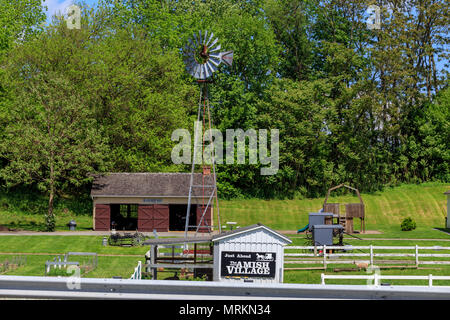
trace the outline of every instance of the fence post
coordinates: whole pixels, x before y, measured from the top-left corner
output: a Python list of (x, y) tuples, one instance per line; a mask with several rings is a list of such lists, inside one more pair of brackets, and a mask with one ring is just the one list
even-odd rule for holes
[(432, 274), (429, 274), (428, 278), (429, 282), (429, 287), (432, 287), (433, 285), (433, 281)]
[(326, 245), (323, 245), (323, 259), (324, 269), (325, 271), (327, 267), (326, 260)]
[(379, 286), (379, 277), (377, 273), (375, 273), (374, 276), (374, 284), (375, 286)]
[(370, 265), (373, 266), (373, 245), (370, 245)]
[(322, 272), (321, 274), (321, 284), (324, 285), (325, 285), (325, 276)]
[(415, 245), (415, 254), (416, 264), (416, 268), (420, 267), (419, 266), (419, 260), (418, 249), (418, 245)]

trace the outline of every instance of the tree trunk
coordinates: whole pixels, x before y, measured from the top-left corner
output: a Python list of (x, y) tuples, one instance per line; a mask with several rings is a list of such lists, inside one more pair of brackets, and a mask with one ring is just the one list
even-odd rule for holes
[(51, 190), (49, 196), (49, 200), (47, 217), (46, 218), (46, 225), (47, 231), (54, 231), (55, 225), (54, 220), (53, 209), (54, 197), (54, 193), (52, 189)]
[(55, 229), (55, 220), (53, 212), (53, 208), (55, 191), (55, 184), (54, 169), (53, 158), (53, 154), (51, 154), (50, 167), (50, 180), (49, 197), (48, 210), (46, 220), (46, 227), (47, 231), (54, 231)]

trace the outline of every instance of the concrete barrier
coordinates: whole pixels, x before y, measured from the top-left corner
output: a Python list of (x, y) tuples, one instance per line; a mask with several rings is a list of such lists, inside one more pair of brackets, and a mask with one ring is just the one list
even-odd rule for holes
[(0, 297), (25, 298), (68, 299), (178, 299), (206, 300), (227, 299), (395, 299), (450, 299), (450, 287), (390, 286), (344, 285), (298, 284), (269, 284), (202, 282), (190, 281), (146, 280), (112, 279), (82, 278), (76, 279), (79, 283), (78, 289), (69, 290), (72, 278), (14, 276), (0, 276)]

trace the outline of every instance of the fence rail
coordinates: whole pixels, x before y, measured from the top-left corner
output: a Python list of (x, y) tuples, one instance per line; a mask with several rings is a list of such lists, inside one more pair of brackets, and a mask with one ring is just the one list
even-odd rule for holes
[(297, 284), (269, 284), (235, 283), (199, 281), (142, 280), (79, 278), (79, 289), (68, 289), (68, 279), (52, 277), (0, 276), (0, 297), (14, 297), (60, 299), (181, 299), (215, 300), (219, 299), (223, 300), (234, 299), (262, 299), (266, 298), (299, 299), (428, 299), (450, 299), (450, 287), (438, 286), (429, 287), (423, 286), (388, 286), (345, 285)]
[(140, 261), (138, 261), (138, 265), (137, 266), (134, 270), (134, 272), (131, 276), (130, 279), (135, 280), (141, 280), (142, 276), (142, 262)]
[[(328, 264), (347, 264), (366, 263), (372, 266), (376, 263), (379, 264), (402, 264), (409, 265), (413, 264), (417, 267), (420, 265), (450, 265), (450, 253), (421, 253), (418, 250), (427, 250), (440, 251), (447, 250), (450, 252), (450, 247), (438, 246), (375, 246), (371, 245), (369, 246), (291, 246), (285, 247), (285, 264), (322, 264), (325, 269)], [(399, 253), (379, 253), (378, 250), (412, 250), (415, 252)], [(396, 257), (413, 258), (415, 259), (402, 260), (396, 259), (392, 260), (382, 259), (375, 260), (375, 258), (388, 258), (386, 257), (398, 258)], [(298, 252), (292, 253), (291, 250), (312, 250), (312, 253), (302, 252)], [(369, 259), (363, 260), (350, 259), (345, 260), (340, 258), (360, 258), (366, 257)], [(370, 252), (352, 252), (356, 250), (367, 250)], [(441, 260), (433, 260), (428, 258), (441, 258)], [(332, 252), (335, 250), (341, 250), (344, 252)]]
[(93, 257), (91, 259), (92, 269), (96, 268), (98, 264), (98, 257), (97, 253), (89, 252), (67, 252), (62, 258), (60, 254), (53, 258), (53, 261), (46, 261), (45, 266), (45, 270), (44, 274), (47, 275), (51, 270), (52, 265), (54, 269), (59, 268), (59, 269), (64, 268), (71, 265), (80, 266), (80, 263), (78, 262), (73, 261), (69, 261), (69, 257), (72, 256), (89, 256)]
[(373, 280), (375, 286), (380, 285), (380, 280), (428, 280), (428, 286), (431, 287), (433, 286), (433, 280), (445, 280), (450, 281), (450, 276), (433, 276), (431, 273), (427, 276), (403, 276), (385, 275), (381, 275), (376, 273), (372, 275), (328, 275), (321, 273), (321, 284), (325, 286), (325, 279), (337, 279), (342, 280), (340, 279), (363, 280)]

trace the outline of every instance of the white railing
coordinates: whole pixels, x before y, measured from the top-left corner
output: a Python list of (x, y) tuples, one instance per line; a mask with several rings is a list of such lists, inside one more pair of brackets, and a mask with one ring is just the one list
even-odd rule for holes
[(13, 276), (0, 276), (0, 297), (20, 298), (57, 299), (125, 299), (130, 300), (145, 299), (202, 300), (271, 299), (384, 299), (434, 299), (450, 299), (450, 287), (446, 286), (397, 286), (393, 287), (358, 285), (285, 284), (271, 283), (235, 283), (208, 281), (195, 281), (147, 280), (79, 278), (79, 289), (69, 289), (67, 278), (47, 277)]
[(433, 286), (433, 280), (445, 280), (450, 281), (450, 276), (433, 276), (431, 273), (427, 276), (405, 276), (383, 275), (376, 273), (372, 275), (328, 275), (321, 273), (321, 284), (325, 286), (325, 279), (338, 279), (342, 280), (345, 279), (350, 280), (348, 279), (355, 280), (373, 280), (373, 285), (378, 286), (380, 285), (380, 280), (428, 280), (428, 286), (431, 287)]
[(142, 274), (142, 262), (140, 261), (138, 261), (138, 264), (134, 271), (134, 272), (130, 278), (130, 279), (137, 280), (141, 280)]
[[(323, 264), (324, 268), (329, 264), (345, 264), (366, 263), (372, 266), (374, 265), (374, 258), (379, 257), (399, 257), (416, 258), (405, 260), (376, 260), (377, 264), (389, 263), (394, 264), (408, 263), (416, 266), (423, 265), (450, 265), (450, 253), (420, 253), (419, 250), (450, 250), (450, 247), (436, 246), (375, 246), (371, 245), (369, 246), (289, 246), (285, 247), (285, 264)], [(408, 253), (375, 253), (379, 250), (414, 250), (414, 252)], [(312, 250), (312, 253), (289, 253), (290, 250)], [(345, 260), (340, 258), (351, 258), (368, 257), (368, 260)], [(439, 260), (423, 260), (419, 258), (448, 258)], [(367, 250), (370, 252), (347, 252), (356, 250)], [(330, 253), (331, 250), (342, 250), (345, 252), (337, 252)]]

